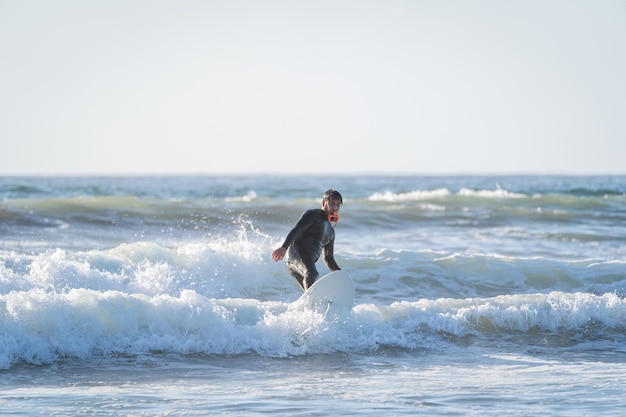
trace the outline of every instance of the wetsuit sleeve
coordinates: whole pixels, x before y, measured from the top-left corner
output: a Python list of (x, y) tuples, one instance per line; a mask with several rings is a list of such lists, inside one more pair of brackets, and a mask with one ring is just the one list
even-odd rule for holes
[(296, 224), (291, 230), (288, 234), (283, 243), (282, 247), (286, 249), (294, 243), (297, 238), (317, 220), (318, 215), (318, 211), (314, 210), (306, 210), (302, 215)]
[(341, 269), (336, 262), (334, 258), (334, 238), (323, 248), (324, 254), (323, 258), (325, 264), (328, 268), (328, 269), (332, 271), (336, 271)]

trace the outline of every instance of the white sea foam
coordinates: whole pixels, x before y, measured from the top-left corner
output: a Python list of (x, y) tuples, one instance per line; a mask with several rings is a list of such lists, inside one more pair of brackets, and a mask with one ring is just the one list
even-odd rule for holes
[(423, 200), (444, 197), (450, 195), (450, 193), (447, 189), (428, 190), (417, 190), (409, 192), (399, 193), (388, 191), (381, 193), (374, 193), (368, 197), (369, 200), (374, 201), (384, 201), (393, 202), (404, 201)]
[[(414, 190), (414, 191), (398, 193), (390, 191), (386, 191), (382, 193), (374, 193), (367, 198), (372, 201), (385, 201), (390, 202), (411, 201), (433, 199), (441, 198), (449, 196), (453, 194), (446, 187), (432, 190)], [(472, 189), (463, 187), (458, 191), (457, 195), (467, 197), (496, 198), (523, 198), (528, 195), (508, 191), (499, 187), (493, 190), (483, 189)]]
[(461, 188), (458, 193), (458, 195), (463, 196), (477, 197), (488, 198), (521, 198), (528, 197), (524, 194), (518, 193), (514, 193), (501, 188), (497, 188), (494, 190), (477, 190), (465, 188)]
[(242, 196), (238, 197), (228, 197), (224, 200), (227, 202), (250, 202), (258, 198), (258, 196), (256, 192), (252, 190), (249, 191), (249, 192)]
[[(132, 294), (116, 291), (98, 291), (83, 289), (74, 289), (62, 294), (35, 289), (24, 292), (12, 292), (0, 297), (2, 340), (0, 352), (0, 367), (7, 368), (18, 360), (34, 363), (48, 363), (62, 357), (85, 358), (94, 355), (124, 354), (131, 355), (157, 351), (181, 354), (237, 354), (249, 352), (271, 356), (299, 355), (307, 353), (358, 352), (389, 346), (406, 349), (422, 348), (426, 342), (432, 349), (434, 335), (442, 332), (460, 337), (498, 332), (577, 332), (594, 322), (621, 334), (625, 333), (626, 303), (614, 294), (595, 295), (579, 293), (572, 294), (556, 292), (545, 294), (509, 295), (479, 299), (441, 299), (394, 302), (389, 305), (357, 304), (350, 317), (335, 321), (312, 312), (291, 310), (286, 302), (230, 298), (218, 299), (205, 297), (192, 290), (181, 291), (180, 296)], [(445, 338), (438, 341), (445, 345)]]

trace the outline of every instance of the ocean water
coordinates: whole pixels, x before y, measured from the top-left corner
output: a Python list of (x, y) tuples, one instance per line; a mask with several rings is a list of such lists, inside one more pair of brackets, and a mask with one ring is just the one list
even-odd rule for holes
[[(626, 176), (317, 176), (201, 176), (189, 177), (0, 177), (0, 415), (97, 415), (101, 416), (264, 415), (325, 416), (347, 415), (614, 416), (626, 413)], [(282, 263), (272, 263), (270, 255), (305, 209), (319, 207), (322, 193), (332, 187), (343, 193), (344, 203), (336, 230), (336, 260), (352, 276), (356, 287), (355, 306), (346, 317), (330, 317), (289, 307), (302, 293)], [(319, 271), (328, 272), (320, 260)]]

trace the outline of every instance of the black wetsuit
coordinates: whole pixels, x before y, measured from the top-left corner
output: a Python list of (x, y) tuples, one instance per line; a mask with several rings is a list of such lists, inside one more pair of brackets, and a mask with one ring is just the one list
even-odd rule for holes
[(331, 271), (340, 270), (334, 258), (334, 244), (335, 232), (328, 218), (327, 212), (321, 209), (312, 209), (304, 212), (296, 224), (287, 236), (282, 246), (287, 249), (285, 260), (289, 273), (295, 278), (304, 290), (310, 287), (319, 276), (315, 264), (322, 253), (324, 262)]

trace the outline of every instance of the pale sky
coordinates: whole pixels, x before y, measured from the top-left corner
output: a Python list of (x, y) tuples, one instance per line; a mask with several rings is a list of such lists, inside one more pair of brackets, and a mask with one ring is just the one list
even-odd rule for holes
[(0, 0), (0, 175), (31, 174), (447, 174), (519, 173), (540, 174), (626, 174), (626, 0), (396, 0), (274, 1), (202, 0)]

